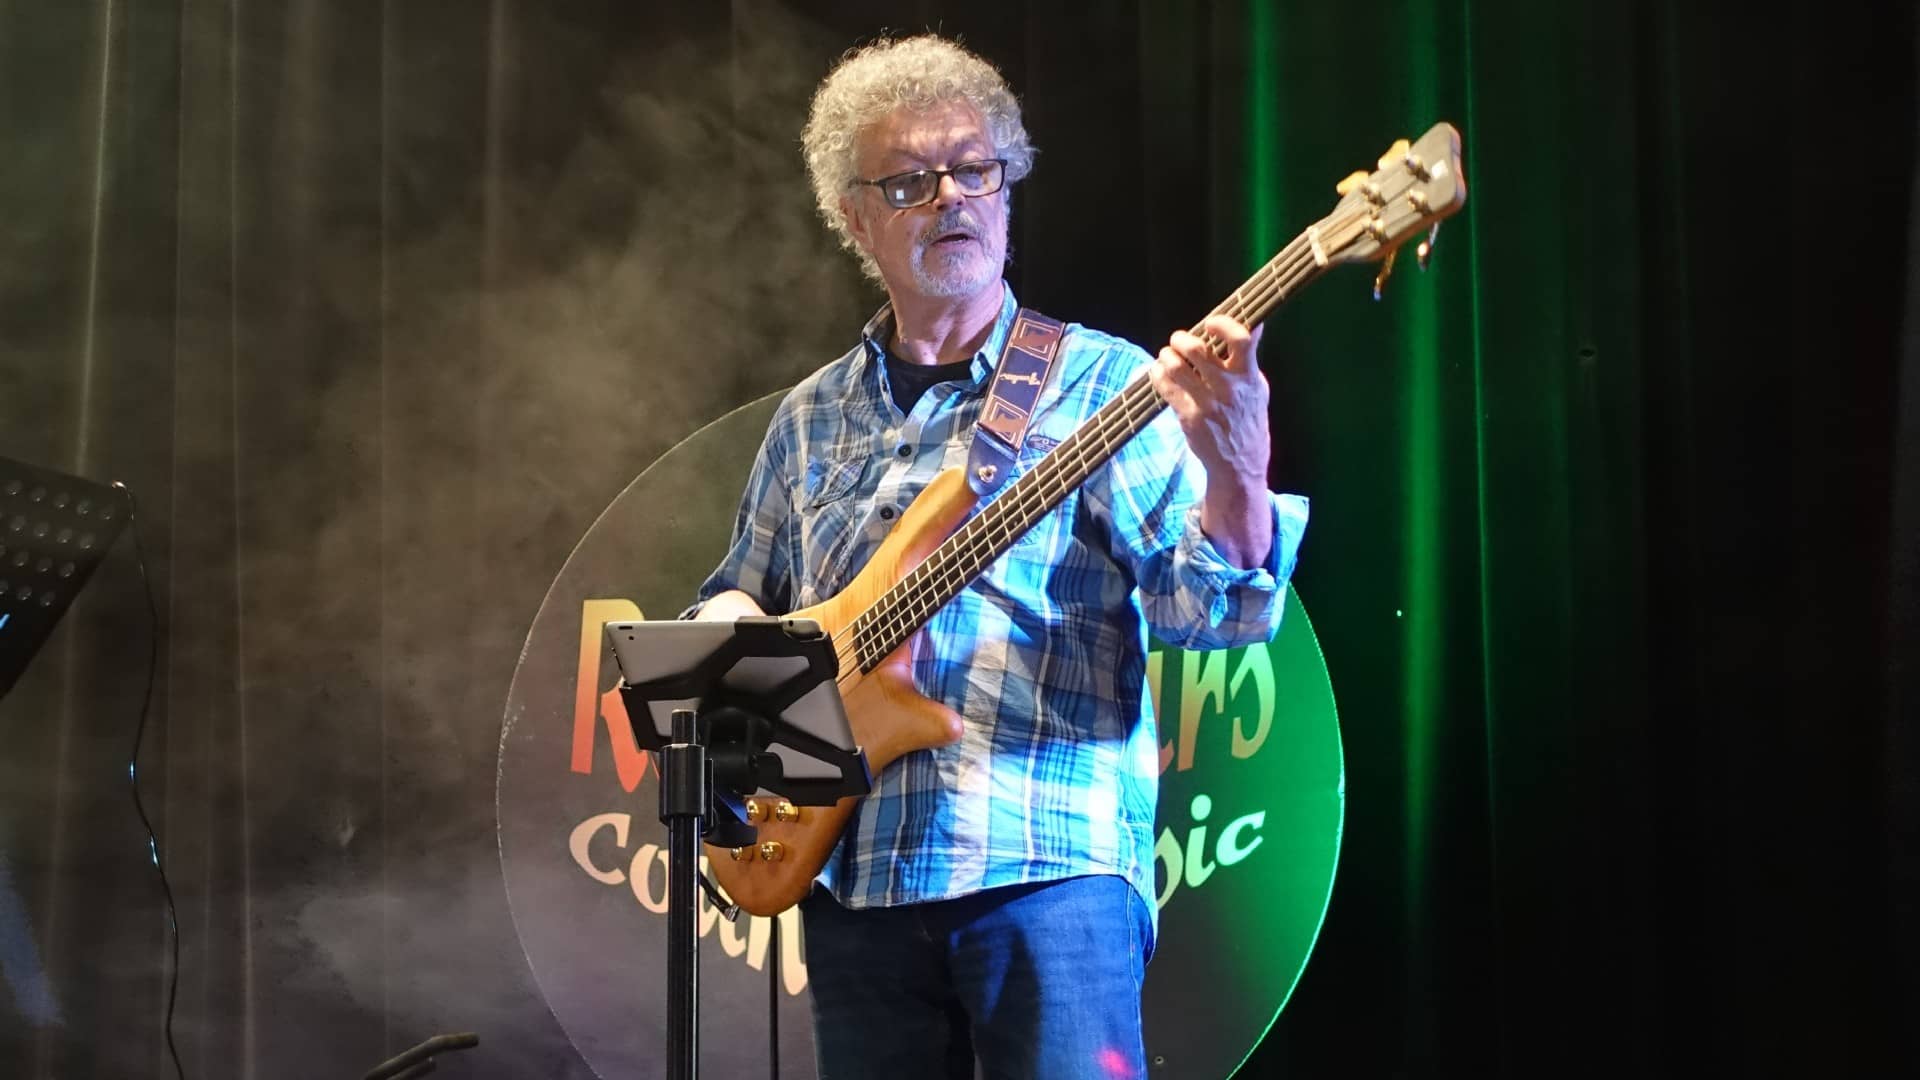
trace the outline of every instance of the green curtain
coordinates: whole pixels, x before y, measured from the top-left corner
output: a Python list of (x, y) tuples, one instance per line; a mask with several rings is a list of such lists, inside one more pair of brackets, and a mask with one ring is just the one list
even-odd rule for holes
[[(1885, 757), (1900, 718), (1889, 695), (1888, 559), (1914, 543), (1891, 530), (1901, 320), (1915, 317), (1905, 242), (1913, 179), (1913, 9), (1905, 4), (1800, 8), (1763, 20), (1672, 5), (1515, 5), (1411, 2), (1368, 12), (1322, 5), (1256, 5), (1243, 13), (1245, 68), (1226, 74), (1244, 113), (1214, 129), (1246, 131), (1243, 228), (1216, 223), (1218, 259), (1245, 237), (1248, 259), (1326, 205), (1332, 179), (1371, 146), (1444, 117), (1463, 127), (1471, 196), (1424, 280), (1404, 264), (1375, 305), (1360, 274), (1323, 281), (1267, 339), (1282, 398), (1275, 427), (1320, 501), (1300, 586), (1325, 633), (1349, 750), (1349, 844), (1320, 951), (1259, 1063), (1374, 1075), (1470, 1069), (1505, 1073), (1868, 1072), (1893, 1046), (1895, 808), (1887, 785), (1913, 768)], [(1364, 1010), (1381, 1038), (1328, 1046), (1321, 1033)], [(1277, 233), (1264, 202), (1288, 216)]]

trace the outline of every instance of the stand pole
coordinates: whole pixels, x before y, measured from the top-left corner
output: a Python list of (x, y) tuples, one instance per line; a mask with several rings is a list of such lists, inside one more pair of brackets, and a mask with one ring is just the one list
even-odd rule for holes
[(698, 1056), (698, 995), (697, 874), (702, 820), (708, 802), (706, 750), (698, 738), (693, 710), (675, 710), (672, 719), (672, 742), (661, 753), (661, 817), (669, 830), (668, 901), (669, 905), (668, 982), (669, 1080), (696, 1080)]
[[(604, 633), (623, 671), (620, 693), (628, 715), (646, 720), (631, 727), (637, 744), (657, 755), (660, 771), (660, 820), (668, 829), (667, 1055), (669, 1080), (698, 1080), (698, 886), (704, 886), (719, 911), (731, 920), (736, 912), (699, 874), (703, 839), (718, 848), (751, 846), (757, 830), (743, 812), (748, 793), (763, 791), (788, 798), (797, 806), (824, 806), (870, 792), (873, 780), (864, 751), (855, 744), (835, 686), (839, 666), (832, 639), (811, 619), (741, 617), (729, 629), (696, 622), (607, 622)], [(662, 654), (645, 650), (641, 639), (671, 630), (664, 638), (703, 642), (713, 651), (686, 669), (661, 673)], [(828, 765), (831, 775), (787, 777), (784, 761), (791, 755)], [(655, 706), (671, 702), (671, 723), (660, 731)], [(743, 689), (726, 678), (742, 664), (750, 675)], [(770, 969), (770, 1007), (777, 1008), (777, 970)], [(677, 706), (700, 700), (700, 712)], [(770, 1034), (777, 1052), (777, 1026), (770, 1022)], [(769, 669), (778, 673), (777, 682), (766, 686)], [(714, 642), (716, 628), (726, 637)]]

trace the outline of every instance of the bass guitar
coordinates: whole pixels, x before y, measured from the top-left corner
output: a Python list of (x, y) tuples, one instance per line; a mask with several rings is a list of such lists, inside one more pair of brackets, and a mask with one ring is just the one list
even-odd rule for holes
[[(790, 615), (815, 621), (830, 635), (838, 662), (838, 685), (853, 733), (875, 773), (905, 754), (952, 743), (961, 735), (961, 715), (915, 690), (906, 645), (911, 635), (1166, 407), (1145, 377), (1136, 378), (969, 520), (978, 500), (961, 469), (945, 470), (914, 500), (868, 563), (838, 596)], [(1466, 195), (1457, 129), (1441, 122), (1412, 144), (1399, 139), (1371, 172), (1357, 171), (1337, 186), (1341, 199), (1330, 213), (1307, 228), (1213, 309), (1251, 328), (1336, 263), (1383, 262), (1374, 286), (1376, 299), (1400, 246), (1425, 230), (1417, 255), (1424, 268), (1440, 221), (1463, 206)], [(746, 818), (760, 830), (754, 847), (708, 849), (712, 877), (734, 902), (754, 915), (773, 916), (805, 898), (859, 801), (847, 797), (828, 807), (796, 807), (783, 800), (749, 799)], [(1196, 327), (1193, 332), (1222, 354), (1224, 343)]]

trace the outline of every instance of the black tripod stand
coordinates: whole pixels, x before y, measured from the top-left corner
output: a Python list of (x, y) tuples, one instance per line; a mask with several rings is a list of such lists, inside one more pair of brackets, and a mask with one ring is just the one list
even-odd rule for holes
[[(668, 829), (668, 1043), (670, 1080), (696, 1080), (698, 1057), (698, 978), (697, 887), (702, 884), (698, 866), (702, 838), (723, 847), (752, 847), (758, 830), (746, 820), (745, 801), (757, 792), (784, 797), (796, 805), (823, 806), (870, 791), (871, 777), (862, 751), (853, 744), (835, 681), (839, 668), (831, 641), (812, 621), (757, 617), (729, 623), (607, 623), (606, 633), (623, 673), (621, 693), (638, 745), (657, 751), (660, 770), (660, 818)], [(696, 654), (700, 658), (682, 666), (672, 658)], [(807, 775), (788, 776), (790, 765)]]

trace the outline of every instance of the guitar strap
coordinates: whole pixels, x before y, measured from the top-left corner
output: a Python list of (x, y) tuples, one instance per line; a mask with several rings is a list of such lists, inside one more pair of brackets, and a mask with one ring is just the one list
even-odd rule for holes
[(1063, 323), (1023, 307), (1016, 314), (989, 386), (988, 395), (972, 441), (967, 472), (969, 485), (978, 496), (990, 495), (1006, 480), (1023, 441), (1036, 403), (1048, 380), (1064, 331)]

